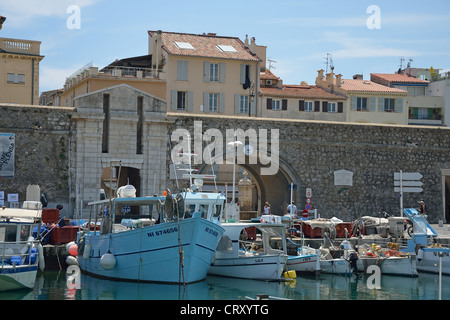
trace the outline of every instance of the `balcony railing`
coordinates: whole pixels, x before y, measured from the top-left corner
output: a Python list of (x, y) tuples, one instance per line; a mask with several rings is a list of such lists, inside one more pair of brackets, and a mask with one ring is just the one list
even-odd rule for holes
[(7, 52), (18, 53), (22, 53), (35, 55), (39, 55), (40, 53), (40, 43), (42, 42), (36, 41), (16, 39), (4, 38), (0, 38), (0, 49), (1, 49)]

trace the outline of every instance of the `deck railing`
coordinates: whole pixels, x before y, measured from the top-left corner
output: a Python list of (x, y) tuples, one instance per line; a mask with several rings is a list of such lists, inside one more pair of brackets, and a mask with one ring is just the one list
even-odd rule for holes
[(18, 53), (23, 53), (28, 54), (39, 55), (40, 53), (40, 43), (42, 43), (38, 41), (26, 40), (6, 38), (0, 38), (0, 49), (1, 49), (7, 52)]

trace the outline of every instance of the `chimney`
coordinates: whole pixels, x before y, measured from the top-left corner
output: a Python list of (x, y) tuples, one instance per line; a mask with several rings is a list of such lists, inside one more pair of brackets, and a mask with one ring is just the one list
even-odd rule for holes
[(336, 77), (336, 85), (337, 87), (341, 87), (342, 81), (342, 76), (341, 74), (337, 74)]
[(245, 39), (245, 43), (244, 41), (245, 47), (249, 48), (247, 47), (249, 47), (249, 43), (248, 36), (246, 33)]
[(327, 74), (326, 75), (326, 80), (327, 84), (332, 85), (334, 81), (334, 74), (335, 73), (331, 72)]

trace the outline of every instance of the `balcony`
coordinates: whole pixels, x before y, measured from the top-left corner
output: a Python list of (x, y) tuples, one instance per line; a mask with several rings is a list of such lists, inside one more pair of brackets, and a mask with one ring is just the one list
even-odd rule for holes
[(18, 39), (4, 38), (0, 38), (0, 50), (10, 53), (26, 54), (33, 55), (40, 55), (40, 46), (41, 42), (39, 41), (24, 40)]
[(442, 109), (438, 108), (410, 108), (409, 113), (408, 125), (425, 125), (438, 126), (443, 125), (443, 122), (441, 113)]

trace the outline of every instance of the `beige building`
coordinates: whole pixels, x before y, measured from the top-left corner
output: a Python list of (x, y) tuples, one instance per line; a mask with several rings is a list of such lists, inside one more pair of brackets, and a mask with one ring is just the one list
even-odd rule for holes
[(319, 70), (316, 80), (316, 85), (332, 93), (342, 94), (347, 96), (347, 101), (343, 108), (346, 110), (346, 122), (372, 123), (389, 124), (408, 125), (408, 110), (406, 104), (406, 99), (408, 95), (408, 91), (386, 86), (375, 82), (363, 79), (361, 75), (356, 75), (351, 79), (342, 79), (342, 75), (339, 74), (335, 75), (333, 71), (329, 73), (324, 78), (324, 70)]
[(408, 124), (413, 125), (443, 125), (444, 121), (444, 100), (442, 96), (434, 96), (429, 94), (428, 86), (430, 82), (426, 80), (423, 80), (407, 74), (385, 74), (373, 73), (370, 80), (383, 85), (408, 91), (408, 95), (405, 106), (407, 107), (408, 113)]
[(247, 115), (258, 116), (256, 108), (258, 98), (260, 69), (264, 68), (266, 47), (256, 45), (254, 37), (249, 44), (248, 39), (243, 42), (238, 38), (232, 37), (218, 36), (214, 34), (191, 34), (157, 31), (148, 31), (149, 37), (149, 53), (152, 57), (152, 67), (160, 69), (165, 73), (167, 82), (166, 93), (169, 111), (175, 112), (203, 114)]
[(8, 103), (25, 104), (31, 105), (39, 103), (39, 63), (45, 57), (40, 55), (40, 42), (36, 41), (6, 38), (0, 38), (0, 102)]
[(316, 120), (325, 121), (340, 121), (342, 122), (346, 120), (346, 114), (343, 107), (347, 99), (346, 95), (330, 93), (320, 87), (303, 83), (299, 85), (284, 85), (281, 79), (275, 76), (270, 70), (266, 69), (260, 76), (261, 80), (259, 113), (263, 117), (271, 118), (294, 119)]

